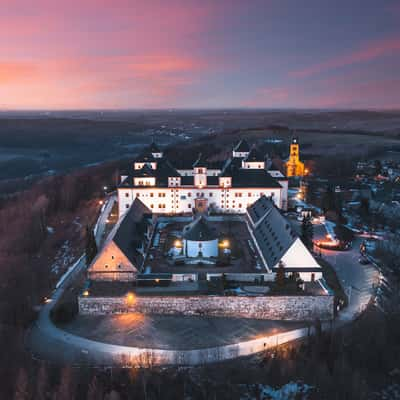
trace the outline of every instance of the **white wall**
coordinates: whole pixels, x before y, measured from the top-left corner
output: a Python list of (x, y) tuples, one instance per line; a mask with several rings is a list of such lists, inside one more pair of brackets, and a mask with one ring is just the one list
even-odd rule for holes
[(247, 207), (259, 199), (263, 194), (269, 197), (273, 193), (273, 200), (279, 208), (281, 205), (281, 189), (245, 188), (247, 189), (235, 188), (221, 188), (217, 187), (209, 188), (196, 188), (192, 186), (186, 187), (178, 187), (162, 188), (150, 187), (124, 188), (118, 188), (118, 195), (120, 217), (126, 212), (136, 197), (137, 192), (139, 195), (139, 199), (150, 209), (155, 213), (191, 213), (195, 206), (195, 200), (197, 197), (206, 198), (209, 206), (219, 212), (234, 213), (245, 213)]
[(199, 242), (195, 241), (184, 240), (184, 248), (186, 252), (187, 257), (198, 257), (201, 250), (203, 257), (218, 257), (218, 239), (209, 241), (203, 241)]

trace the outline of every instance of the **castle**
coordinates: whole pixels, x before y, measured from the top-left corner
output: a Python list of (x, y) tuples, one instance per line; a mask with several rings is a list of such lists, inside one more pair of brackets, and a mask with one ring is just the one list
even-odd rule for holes
[(137, 197), (154, 213), (161, 214), (182, 214), (212, 211), (219, 213), (245, 214), (247, 208), (264, 195), (272, 198), (277, 207), (283, 210), (287, 210), (288, 184), (287, 178), (278, 170), (270, 169), (266, 157), (255, 148), (251, 148), (245, 140), (241, 140), (233, 149), (229, 158), (221, 162), (210, 163), (200, 154), (198, 158), (193, 164), (180, 169), (176, 169), (154, 142), (133, 162), (128, 171), (122, 174), (118, 190), (119, 215), (126, 213)]

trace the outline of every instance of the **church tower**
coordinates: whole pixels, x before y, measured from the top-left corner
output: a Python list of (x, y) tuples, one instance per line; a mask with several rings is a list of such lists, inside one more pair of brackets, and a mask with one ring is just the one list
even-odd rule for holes
[(290, 146), (290, 152), (289, 157), (286, 163), (286, 173), (287, 177), (291, 177), (302, 176), (304, 175), (304, 165), (305, 164), (300, 161), (299, 150), (300, 152), (299, 146), (299, 142), (297, 137), (293, 137)]

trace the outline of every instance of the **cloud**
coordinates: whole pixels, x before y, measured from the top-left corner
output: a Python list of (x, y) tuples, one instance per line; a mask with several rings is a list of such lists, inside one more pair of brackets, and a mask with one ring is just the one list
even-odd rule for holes
[(7, 84), (24, 82), (25, 84), (26, 81), (37, 77), (38, 69), (36, 65), (31, 63), (25, 62), (17, 62), (19, 61), (11, 62), (0, 62), (0, 84)]
[(334, 57), (324, 62), (312, 65), (303, 69), (302, 69), (289, 72), (289, 77), (302, 78), (312, 77), (328, 70), (331, 70), (358, 63), (361, 63), (377, 59), (384, 56), (400, 53), (400, 38), (398, 37), (375, 41), (371, 41), (361, 48), (345, 55)]

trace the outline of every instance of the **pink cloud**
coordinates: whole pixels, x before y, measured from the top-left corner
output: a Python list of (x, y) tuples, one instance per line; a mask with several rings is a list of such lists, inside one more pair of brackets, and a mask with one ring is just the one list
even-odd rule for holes
[(35, 78), (37, 76), (38, 70), (35, 64), (30, 63), (26, 62), (0, 62), (0, 84), (8, 84), (18, 82), (26, 82), (27, 80)]
[(397, 38), (391, 38), (378, 41), (372, 41), (368, 43), (360, 49), (345, 55), (332, 58), (324, 62), (312, 65), (306, 68), (290, 72), (289, 76), (297, 78), (304, 78), (316, 75), (327, 70), (331, 70), (349, 65), (370, 61), (391, 54), (400, 52), (400, 38), (396, 37)]

